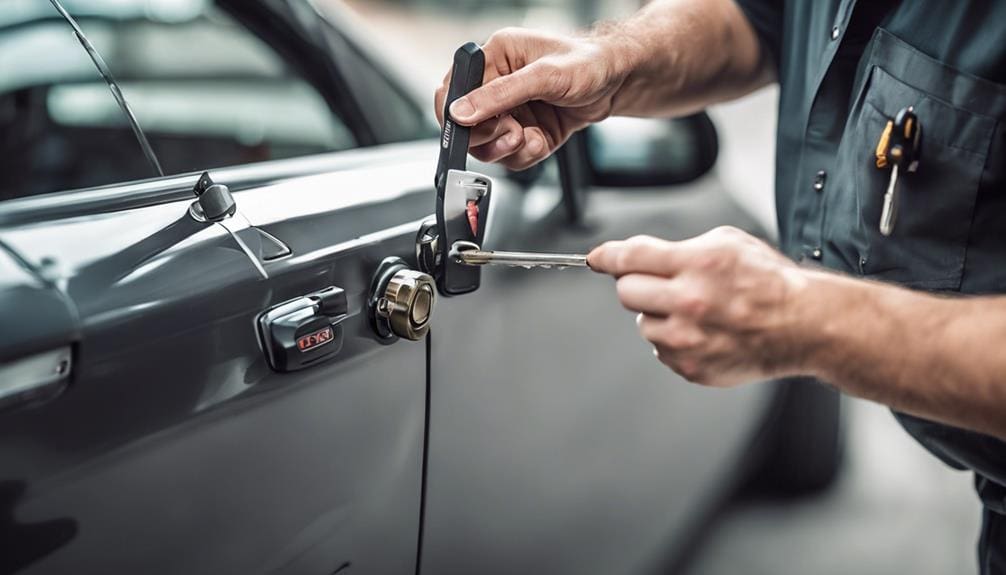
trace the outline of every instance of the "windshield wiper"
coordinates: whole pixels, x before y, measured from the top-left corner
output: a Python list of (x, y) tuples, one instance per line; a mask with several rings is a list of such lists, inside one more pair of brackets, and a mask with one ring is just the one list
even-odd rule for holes
[(108, 86), (116, 102), (128, 121), (135, 135), (144, 154), (158, 176), (163, 177), (164, 173), (160, 163), (138, 121), (128, 104), (118, 84), (115, 80), (110, 70), (101, 56), (87, 38), (76, 21), (65, 9), (58, 0), (50, 0), (51, 4), (70, 25), (79, 41), (91, 59), (101, 76)]

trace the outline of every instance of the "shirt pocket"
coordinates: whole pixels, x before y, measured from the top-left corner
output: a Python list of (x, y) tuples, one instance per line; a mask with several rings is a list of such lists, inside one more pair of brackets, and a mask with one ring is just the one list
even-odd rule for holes
[[(829, 240), (857, 253), (859, 272), (864, 276), (917, 288), (937, 290), (956, 290), (960, 288), (978, 191), (996, 121), (954, 105), (951, 101), (953, 95), (920, 89), (888, 72), (881, 61), (871, 65), (866, 83), (848, 124), (839, 149), (838, 163), (840, 176), (847, 184), (846, 193), (852, 192), (851, 196), (837, 202), (837, 208), (846, 210), (845, 226), (828, 229)], [(888, 120), (894, 118), (899, 110), (912, 105), (922, 127), (920, 162), (916, 172), (899, 171), (896, 194), (897, 216), (892, 235), (884, 237), (879, 230), (884, 196), (891, 178), (891, 168), (877, 169), (875, 151)], [(947, 68), (937, 62), (916, 60), (911, 69), (911, 75), (948, 74)]]

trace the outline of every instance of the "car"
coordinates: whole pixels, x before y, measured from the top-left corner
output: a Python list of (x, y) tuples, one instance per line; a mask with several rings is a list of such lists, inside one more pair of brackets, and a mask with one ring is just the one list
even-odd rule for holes
[[(112, 73), (140, 128), (136, 130), (62, 15), (48, 2), (7, 0), (0, 13), (0, 331), (0, 573), (664, 573), (682, 563), (711, 514), (739, 487), (757, 485), (789, 493), (821, 489), (836, 476), (841, 458), (840, 404), (834, 391), (794, 379), (724, 392), (690, 385), (655, 361), (615, 297), (613, 282), (583, 269), (552, 271), (486, 267), (473, 293), (437, 298), (420, 266), (423, 226), (437, 210), (433, 179), (440, 142), (437, 125), (346, 10), (295, 0), (66, 0), (65, 4)], [(493, 179), (484, 248), (582, 253), (605, 240), (645, 233), (680, 240), (723, 224), (765, 235), (754, 219), (731, 199), (715, 174), (716, 130), (706, 115), (670, 121), (614, 119), (578, 135), (552, 161), (518, 174), (471, 160), (468, 167)]]

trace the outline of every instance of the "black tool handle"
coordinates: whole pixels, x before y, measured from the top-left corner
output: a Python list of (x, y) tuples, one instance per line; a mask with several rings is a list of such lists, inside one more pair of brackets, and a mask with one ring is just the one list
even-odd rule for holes
[(452, 169), (465, 171), (470, 137), (470, 128), (456, 124), (451, 118), (449, 110), (452, 103), (482, 85), (485, 65), (485, 55), (477, 44), (469, 42), (457, 50), (454, 57), (453, 74), (444, 106), (444, 123), (441, 141), (441, 147), (435, 182), (440, 196), (443, 196), (447, 172)]
[(888, 160), (898, 165), (902, 169), (909, 172), (916, 172), (921, 152), (922, 125), (912, 106), (900, 110), (893, 120), (892, 130), (889, 147), (887, 154)]

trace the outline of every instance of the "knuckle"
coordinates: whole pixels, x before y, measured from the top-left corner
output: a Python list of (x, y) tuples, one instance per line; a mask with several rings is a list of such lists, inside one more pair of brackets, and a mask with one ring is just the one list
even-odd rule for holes
[(626, 244), (636, 247), (645, 247), (650, 245), (654, 242), (655, 238), (651, 236), (645, 235), (636, 235), (631, 237), (626, 240)]
[(614, 264), (615, 272), (621, 274), (633, 268), (634, 262), (638, 260), (638, 252), (630, 245), (626, 245), (616, 256)]
[(505, 77), (498, 81), (494, 82), (489, 85), (490, 97), (497, 102), (504, 102), (509, 101), (512, 91), (510, 83)]
[(633, 269), (641, 263), (644, 251), (650, 247), (653, 239), (647, 236), (633, 236), (623, 242), (623, 246), (616, 259), (616, 268), (621, 271), (627, 271)]
[(696, 255), (692, 262), (695, 268), (704, 271), (712, 271), (717, 269), (722, 265), (723, 260), (717, 250), (706, 250)]
[(495, 31), (490, 37), (488, 43), (495, 44), (503, 43), (504, 44), (517, 38), (521, 31), (520, 27), (508, 26)]
[(694, 319), (702, 319), (709, 313), (710, 305), (706, 297), (698, 293), (688, 293), (680, 296), (675, 307), (677, 312)]
[(728, 313), (731, 321), (734, 325), (748, 325), (752, 323), (756, 316), (756, 312), (753, 305), (747, 299), (739, 298), (731, 302)]
[(733, 226), (729, 225), (724, 225), (714, 228), (712, 231), (713, 234), (722, 237), (729, 238), (736, 237), (742, 233), (739, 229)]
[(734, 246), (748, 244), (751, 238), (749, 234), (733, 226), (725, 225), (716, 228), (710, 232), (711, 237), (715, 240), (713, 244), (721, 247), (726, 246)]
[(536, 76), (542, 80), (542, 90), (546, 98), (556, 99), (560, 99), (566, 96), (571, 90), (571, 80), (564, 68), (554, 62), (542, 61), (537, 65)]

